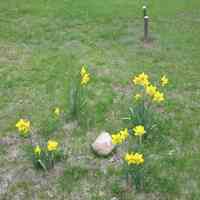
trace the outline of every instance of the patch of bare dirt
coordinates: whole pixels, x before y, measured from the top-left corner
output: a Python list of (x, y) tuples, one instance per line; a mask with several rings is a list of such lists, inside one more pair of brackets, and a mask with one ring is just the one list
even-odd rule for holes
[(133, 89), (131, 85), (132, 84), (129, 84), (125, 86), (123, 86), (119, 84), (113, 84), (113, 89), (116, 93), (124, 95), (131, 95), (132, 97), (132, 93)]
[(143, 47), (146, 48), (151, 49), (149, 48), (154, 48), (155, 47), (155, 43), (154, 45), (153, 40), (149, 40), (151, 41), (144, 41), (143, 43)]

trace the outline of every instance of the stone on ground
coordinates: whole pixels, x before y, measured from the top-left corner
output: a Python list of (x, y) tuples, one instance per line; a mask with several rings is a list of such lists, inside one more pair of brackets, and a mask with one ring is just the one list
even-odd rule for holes
[(112, 138), (110, 134), (106, 132), (102, 132), (96, 139), (92, 145), (93, 150), (99, 155), (101, 156), (105, 156), (109, 155), (112, 152), (115, 147), (116, 146), (112, 144)]

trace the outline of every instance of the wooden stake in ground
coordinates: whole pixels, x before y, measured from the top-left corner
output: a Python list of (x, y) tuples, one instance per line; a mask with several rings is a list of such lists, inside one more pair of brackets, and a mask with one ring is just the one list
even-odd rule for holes
[(148, 27), (149, 17), (148, 16), (144, 16), (144, 41), (146, 41), (147, 43), (148, 39)]

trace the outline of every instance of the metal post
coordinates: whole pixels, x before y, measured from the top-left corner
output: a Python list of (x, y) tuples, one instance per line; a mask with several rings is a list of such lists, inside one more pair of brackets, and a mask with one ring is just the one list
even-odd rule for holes
[(143, 8), (143, 13), (144, 17), (147, 16), (147, 8), (148, 7), (144, 6), (143, 6), (142, 10)]
[(144, 18), (144, 41), (148, 41), (148, 24), (149, 18), (150, 17), (146, 16)]

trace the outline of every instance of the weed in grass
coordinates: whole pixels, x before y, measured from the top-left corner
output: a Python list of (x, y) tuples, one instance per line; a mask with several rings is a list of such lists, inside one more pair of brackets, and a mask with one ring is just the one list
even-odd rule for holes
[(79, 187), (81, 179), (82, 179), (89, 174), (88, 170), (80, 167), (75, 167), (77, 166), (71, 167), (69, 165), (69, 167), (65, 169), (63, 174), (62, 177), (59, 178), (60, 187), (63, 193), (69, 193), (73, 191), (75, 187), (76, 188)]
[(119, 183), (120, 182), (114, 182), (111, 187), (111, 190), (113, 194), (118, 196), (123, 192), (124, 192), (123, 188), (122, 187)]
[(11, 185), (7, 194), (5, 195), (4, 196), (2, 200), (7, 200), (15, 198), (16, 199), (20, 199), (24, 200), (26, 199), (30, 199), (34, 196), (31, 189), (33, 187), (33, 183), (28, 181), (27, 182), (23, 181), (20, 181)]
[(64, 115), (64, 114), (60, 107), (55, 107), (47, 118), (42, 120), (40, 128), (38, 131), (42, 137), (46, 138), (44, 139), (48, 139), (54, 136), (52, 135), (56, 133), (54, 132), (58, 132), (62, 131), (62, 126)]
[(6, 145), (1, 144), (0, 147), (0, 155), (3, 156), (5, 155), (6, 151)]

